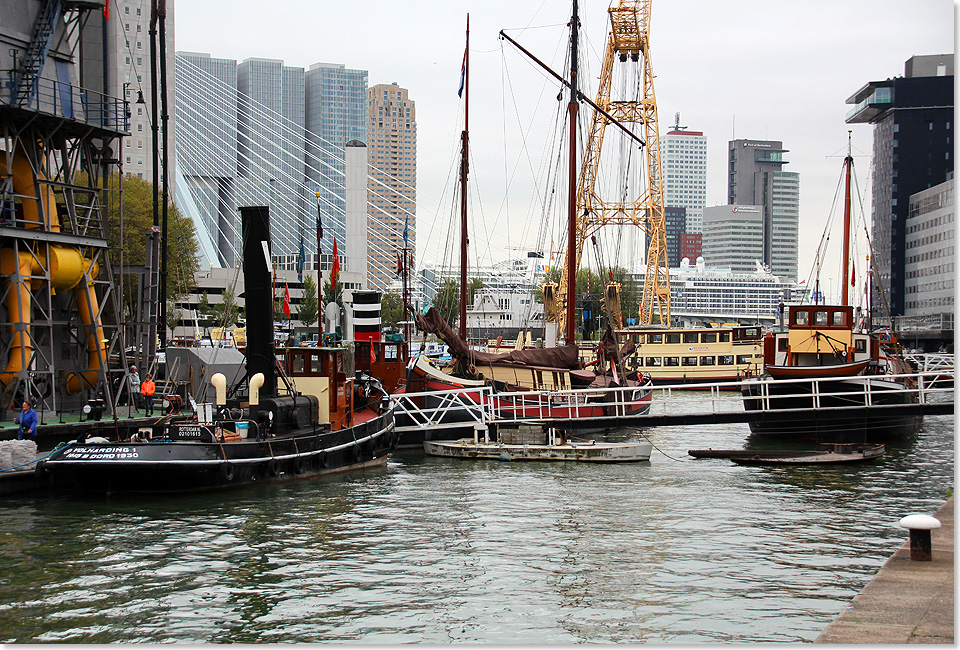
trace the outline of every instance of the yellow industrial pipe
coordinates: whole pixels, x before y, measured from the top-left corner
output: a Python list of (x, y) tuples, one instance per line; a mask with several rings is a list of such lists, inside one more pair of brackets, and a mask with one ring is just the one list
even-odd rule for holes
[[(7, 160), (5, 156), (0, 156), (0, 175), (11, 175), (13, 183), (13, 189), (21, 198), (27, 229), (40, 229), (44, 224), (41, 218), (36, 199), (31, 198), (36, 190), (34, 182), (34, 173), (21, 144), (17, 146), (11, 165), (8, 170)], [(50, 232), (60, 233), (60, 223), (56, 208), (56, 200), (54, 191), (51, 185), (45, 183), (46, 177), (42, 171), (37, 171), (40, 182), (40, 202), (43, 208), (43, 213), (49, 220)]]

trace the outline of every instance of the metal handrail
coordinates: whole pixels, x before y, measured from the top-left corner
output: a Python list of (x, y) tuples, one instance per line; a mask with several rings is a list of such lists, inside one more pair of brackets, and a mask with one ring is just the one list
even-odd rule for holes
[(114, 97), (98, 92), (44, 77), (33, 79), (34, 89), (26, 104), (19, 104), (17, 95), (16, 70), (1, 70), (0, 75), (0, 105), (14, 106), (61, 118), (74, 120), (91, 126), (125, 134), (129, 133), (129, 124), (126, 114), (126, 107), (124, 99)]
[[(913, 384), (909, 391), (916, 393), (918, 404), (953, 403), (953, 374), (952, 370), (890, 375), (867, 375), (839, 378), (807, 379), (747, 380), (760, 388), (757, 395), (741, 396), (740, 389), (745, 385), (744, 381), (723, 382), (692, 388), (688, 382), (650, 387), (625, 387), (586, 389), (512, 391), (497, 394), (498, 400), (506, 397), (523, 406), (521, 414), (495, 409), (492, 389), (487, 387), (394, 395), (398, 405), (397, 413), (407, 414), (415, 424), (400, 429), (464, 427), (463, 414), (468, 413), (473, 423), (481, 425), (541, 422), (551, 418), (549, 409), (559, 406), (568, 407), (567, 419), (583, 418), (583, 406), (601, 404), (611, 411), (610, 417), (628, 417), (642, 423), (643, 417), (665, 415), (689, 415), (745, 413), (744, 399), (760, 400), (763, 409), (771, 409), (771, 401), (800, 397), (814, 400), (813, 409), (823, 408), (824, 400), (835, 397), (850, 399), (850, 406), (832, 405), (826, 408), (833, 410), (842, 410), (876, 405), (876, 396), (882, 394), (879, 383), (893, 380)], [(653, 397), (648, 414), (627, 416), (628, 410), (636, 405), (637, 390), (653, 390)], [(836, 383), (853, 379), (863, 387), (859, 391), (836, 390)], [(692, 391), (707, 392), (710, 397), (694, 401), (674, 399), (674, 393), (688, 397)], [(424, 409), (416, 406), (413, 399), (424, 397), (439, 399), (438, 405)], [(769, 393), (772, 386), (782, 389), (792, 385), (798, 386), (798, 391)], [(699, 407), (695, 413), (678, 413), (677, 408), (689, 408), (692, 403)], [(452, 419), (455, 412), (459, 419)]]

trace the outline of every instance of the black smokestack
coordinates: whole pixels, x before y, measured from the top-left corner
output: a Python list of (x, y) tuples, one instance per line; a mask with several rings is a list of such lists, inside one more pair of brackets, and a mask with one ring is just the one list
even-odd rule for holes
[(247, 340), (246, 355), (248, 376), (252, 376), (258, 372), (263, 373), (265, 380), (260, 392), (263, 397), (276, 397), (275, 358), (273, 315), (272, 266), (269, 261), (270, 235), (268, 207), (241, 207), (244, 276), (245, 280), (245, 301)]

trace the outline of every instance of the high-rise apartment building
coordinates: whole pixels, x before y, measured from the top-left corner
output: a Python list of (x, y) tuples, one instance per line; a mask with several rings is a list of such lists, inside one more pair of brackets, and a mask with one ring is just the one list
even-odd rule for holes
[(660, 146), (663, 174), (663, 198), (665, 207), (686, 207), (686, 232), (697, 233), (702, 232), (703, 212), (706, 202), (707, 137), (701, 132), (688, 130), (679, 126), (679, 113), (676, 126), (660, 138)]
[[(737, 139), (729, 142), (728, 173), (728, 202), (730, 206), (743, 205), (753, 205), (762, 207), (761, 225), (763, 245), (761, 261), (768, 266), (773, 274), (785, 279), (796, 280), (798, 272), (799, 205), (799, 173), (782, 171), (782, 166), (788, 163), (782, 155), (787, 152), (779, 141), (766, 141)], [(706, 251), (707, 239), (705, 235), (704, 245)]]
[[(846, 123), (869, 123), (874, 125), (872, 192), (872, 248), (878, 275), (876, 279), (883, 290), (893, 316), (904, 315), (907, 299), (905, 291), (907, 246), (907, 223), (911, 195), (944, 182), (954, 170), (952, 132), (954, 89), (953, 54), (915, 56), (905, 62), (904, 75), (868, 83), (847, 99), (846, 103), (855, 105), (846, 116)], [(883, 302), (874, 298), (873, 305), (878, 306)]]
[(319, 205), (326, 218), (324, 225), (326, 245), (331, 247), (334, 236), (343, 241), (345, 234), (345, 143), (354, 140), (367, 143), (367, 100), (368, 74), (366, 70), (349, 69), (342, 64), (316, 63), (309, 67), (304, 75), (305, 86), (307, 145), (306, 173), (316, 202), (316, 192), (320, 192)]
[(911, 196), (909, 214), (906, 224), (905, 293), (905, 315), (912, 316), (918, 315), (927, 316), (950, 314), (950, 323), (955, 312), (956, 276), (956, 237), (954, 181), (951, 174), (950, 180), (917, 193)]
[(408, 264), (412, 267), (412, 259), (415, 248), (416, 216), (416, 117), (415, 102), (409, 98), (408, 90), (394, 83), (373, 85), (368, 92), (368, 120), (370, 177), (368, 189), (369, 202), (370, 242), (368, 277), (371, 289), (385, 290), (394, 278), (397, 265), (395, 255), (405, 247), (409, 250)]

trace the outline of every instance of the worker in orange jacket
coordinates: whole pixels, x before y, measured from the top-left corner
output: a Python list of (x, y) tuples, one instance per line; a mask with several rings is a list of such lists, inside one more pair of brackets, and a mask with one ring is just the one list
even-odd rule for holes
[(154, 396), (156, 388), (151, 374), (147, 374), (140, 386), (140, 391), (144, 398), (145, 406), (145, 414), (148, 416), (152, 416), (154, 411)]

